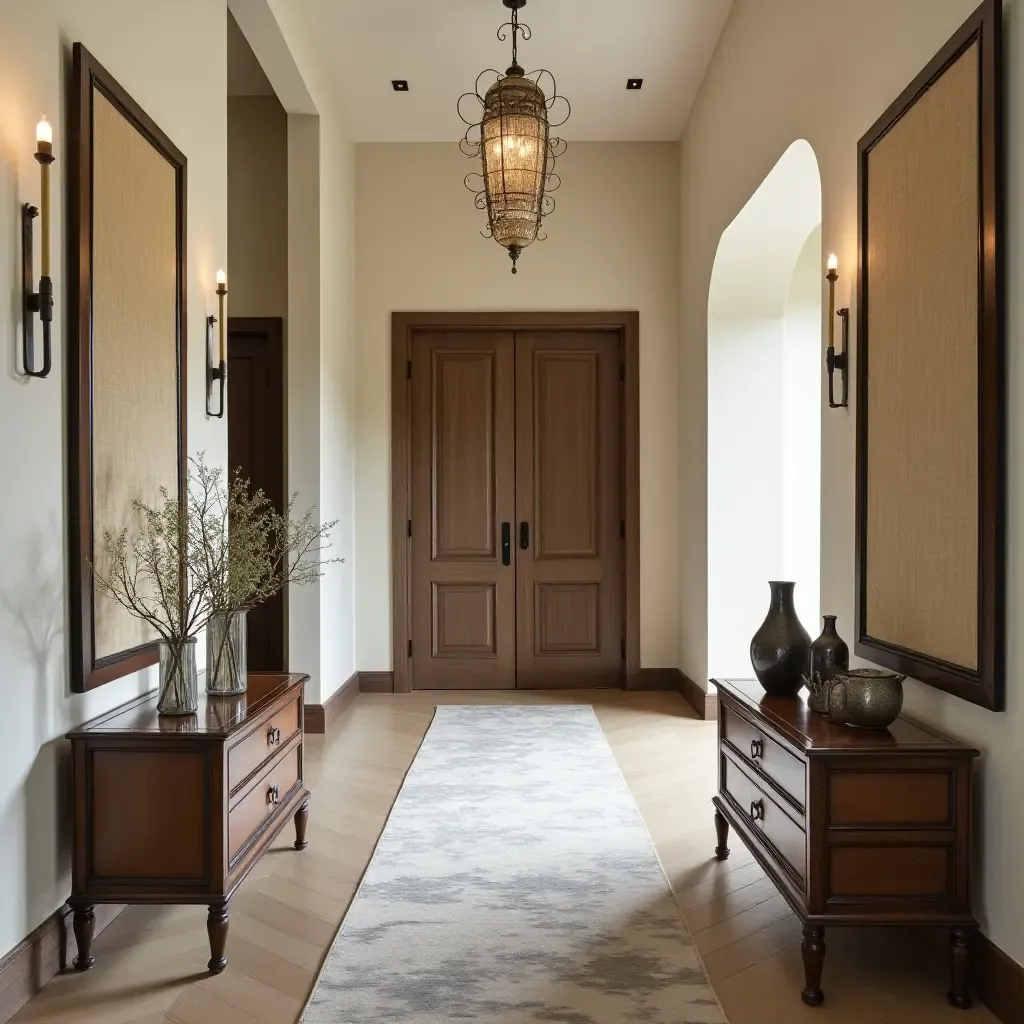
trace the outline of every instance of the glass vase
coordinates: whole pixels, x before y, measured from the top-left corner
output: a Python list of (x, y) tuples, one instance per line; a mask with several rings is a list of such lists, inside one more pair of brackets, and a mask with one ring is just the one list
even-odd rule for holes
[(207, 634), (207, 657), (206, 690), (209, 695), (229, 696), (245, 693), (247, 686), (247, 613), (243, 611), (216, 613), (210, 618)]
[(196, 639), (192, 637), (174, 644), (162, 640), (159, 645), (159, 689), (158, 714), (176, 716), (194, 714), (198, 707), (198, 688), (195, 647)]

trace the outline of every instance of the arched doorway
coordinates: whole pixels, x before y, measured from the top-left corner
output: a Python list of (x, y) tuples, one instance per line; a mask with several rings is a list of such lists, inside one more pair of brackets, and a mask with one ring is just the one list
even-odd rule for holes
[(768, 611), (768, 579), (796, 580), (796, 608), (809, 633), (816, 634), (819, 615), (820, 538), (821, 209), (821, 185), (816, 158), (810, 144), (801, 139), (791, 145), (721, 237), (712, 273), (708, 312), (708, 664), (710, 676), (750, 677), (749, 640)]

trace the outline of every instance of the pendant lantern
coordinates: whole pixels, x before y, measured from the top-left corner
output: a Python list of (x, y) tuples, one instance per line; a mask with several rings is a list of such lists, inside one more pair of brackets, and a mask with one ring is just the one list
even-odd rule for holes
[[(515, 275), (522, 250), (538, 239), (543, 240), (542, 223), (555, 207), (551, 193), (560, 186), (560, 178), (554, 171), (555, 161), (567, 148), (563, 139), (550, 136), (550, 128), (564, 124), (569, 115), (569, 102), (557, 93), (555, 79), (546, 69), (527, 74), (518, 62), (517, 39), (530, 40), (530, 27), (518, 21), (518, 13), (527, 0), (501, 0), (512, 12), (512, 19), (498, 28), (498, 38), (504, 42), (510, 31), (512, 40), (512, 63), (503, 74), (491, 68), (478, 75), (475, 91), (462, 95), (458, 105), (461, 118), (469, 127), (459, 146), (468, 157), (481, 160), (481, 171), (468, 174), (464, 183), (475, 195), (476, 207), (487, 212), (488, 228), (482, 233), (507, 248)], [(463, 103), (470, 98), (480, 104), (473, 113), (482, 115), (478, 121), (464, 116)], [(564, 103), (564, 116), (552, 125), (549, 115), (558, 100)], [(495, 80), (481, 96), (481, 81), (493, 75)], [(551, 81), (547, 97), (540, 84), (545, 75)]]

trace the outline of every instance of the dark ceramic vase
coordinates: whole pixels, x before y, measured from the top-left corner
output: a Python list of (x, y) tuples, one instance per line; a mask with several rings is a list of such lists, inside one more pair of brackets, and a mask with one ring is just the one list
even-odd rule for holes
[(770, 696), (794, 697), (803, 685), (804, 677), (808, 670), (811, 641), (795, 612), (794, 599), (795, 582), (771, 581), (769, 585), (771, 589), (771, 605), (767, 616), (751, 642), (750, 649), (751, 660), (756, 677)]
[(809, 679), (819, 675), (823, 682), (832, 678), (839, 672), (849, 668), (849, 647), (839, 636), (836, 629), (837, 616), (827, 615), (823, 617), (824, 627), (820, 636), (810, 646)]

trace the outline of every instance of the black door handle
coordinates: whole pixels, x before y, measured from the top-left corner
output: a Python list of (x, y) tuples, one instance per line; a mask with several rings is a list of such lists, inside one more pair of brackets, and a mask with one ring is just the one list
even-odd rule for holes
[(520, 526), (520, 532), (519, 545), (522, 550), (527, 550), (529, 547), (529, 525), (527, 521), (521, 521)]
[(501, 528), (502, 564), (508, 567), (511, 563), (511, 522), (502, 522)]

